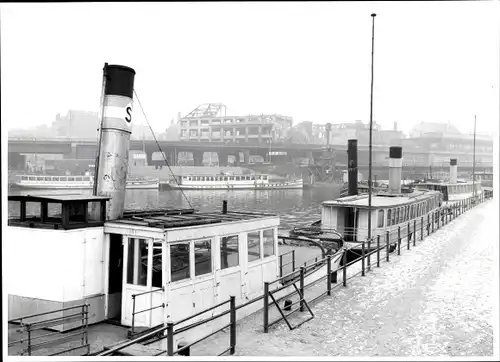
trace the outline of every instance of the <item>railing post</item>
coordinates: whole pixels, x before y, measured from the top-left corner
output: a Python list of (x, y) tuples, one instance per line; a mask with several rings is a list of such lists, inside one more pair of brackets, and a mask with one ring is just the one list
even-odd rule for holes
[(232, 356), (235, 352), (236, 340), (236, 311), (235, 296), (231, 296), (230, 299), (230, 321), (231, 325), (230, 330), (230, 353)]
[(386, 231), (386, 261), (389, 262), (389, 241), (390, 237), (389, 235), (389, 231)]
[(377, 235), (377, 267), (380, 267), (380, 235)]
[(82, 330), (81, 341), (83, 347), (85, 344), (85, 310), (86, 304), (83, 304), (82, 307), (82, 327), (81, 325)]
[(420, 237), (421, 235), (421, 242), (423, 239), (423, 227), (424, 219), (425, 218), (421, 217), (421, 232)]
[(31, 325), (29, 324), (26, 325), (27, 335), (27, 346), (28, 356), (31, 356)]
[(283, 255), (280, 255), (279, 257), (280, 273), (280, 279), (283, 275)]
[(327, 257), (327, 295), (330, 296), (331, 294), (331, 257), (329, 254)]
[(441, 228), (440, 227), (440, 220), (442, 215), (441, 214), (441, 208), (438, 212), (437, 225), (437, 229)]
[(264, 321), (263, 319), (264, 329), (264, 333), (268, 333), (268, 325), (269, 317), (268, 313), (270, 312), (268, 311), (269, 305), (269, 284), (268, 282), (264, 282), (264, 293), (263, 297), (264, 305), (263, 315)]
[(371, 270), (371, 238), (369, 238), (368, 241), (368, 249), (367, 262), (367, 266), (368, 270)]
[(410, 232), (410, 222), (408, 222), (407, 225), (407, 250), (410, 250), (410, 237), (411, 239)]
[(167, 325), (167, 355), (169, 356), (173, 356), (174, 354), (174, 323), (170, 322), (168, 322)]
[(293, 249), (292, 252), (292, 272), (295, 271), (295, 249)]
[(398, 255), (400, 255), (400, 247), (401, 241), (400, 230), (400, 226), (398, 226), (398, 242), (397, 240), (398, 246), (397, 244), (398, 248)]
[(362, 241), (362, 261), (361, 259), (362, 263), (362, 276), (365, 276), (365, 243), (366, 242)]
[(300, 288), (299, 288), (301, 295), (300, 308), (300, 312), (303, 312), (304, 310), (304, 301), (303, 303), (304, 297), (304, 279), (305, 269), (306, 268), (302, 267), (300, 269)]
[(343, 258), (343, 286), (346, 287), (347, 285), (347, 278), (346, 274), (347, 264), (347, 251), (345, 251), (342, 258)]
[(89, 311), (89, 304), (86, 304), (86, 308), (85, 312), (86, 316), (85, 331), (85, 344), (88, 345), (87, 348), (87, 354), (91, 353), (90, 352), (90, 346), (88, 340), (88, 329)]
[(416, 226), (416, 219), (414, 219), (413, 235), (413, 246), (416, 246), (417, 231)]
[(433, 211), (432, 220), (431, 226), (432, 228), (432, 233), (434, 233), (435, 229), (435, 225), (437, 212), (436, 210), (434, 213)]
[(133, 303), (132, 316), (132, 321), (131, 332), (133, 336), (134, 334), (135, 317), (135, 297), (137, 296), (133, 295), (132, 296)]

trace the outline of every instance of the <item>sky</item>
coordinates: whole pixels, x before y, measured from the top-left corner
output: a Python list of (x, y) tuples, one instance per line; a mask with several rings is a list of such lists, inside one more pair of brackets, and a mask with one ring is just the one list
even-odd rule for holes
[[(408, 132), (416, 123), (424, 121), (452, 122), (463, 132), (473, 132), (473, 116), (477, 114), (477, 132), (490, 132), (497, 129), (499, 120), (499, 2), (459, 2), (329, 2), (153, 3), (89, 3), (1, 4), (1, 95), (2, 128), (25, 128), (52, 123), (57, 113), (65, 114), (69, 109), (97, 111), (99, 107), (103, 63), (126, 65), (136, 69), (135, 88), (154, 131), (164, 131), (180, 111), (183, 116), (202, 103), (219, 102), (226, 104), (228, 115), (277, 114), (293, 117), (294, 122), (311, 121), (316, 123), (370, 121), (370, 101), (372, 13), (376, 13), (375, 26), (373, 120), (390, 130), (397, 121), (401, 130)], [(133, 117), (137, 123), (146, 124), (136, 103)]]

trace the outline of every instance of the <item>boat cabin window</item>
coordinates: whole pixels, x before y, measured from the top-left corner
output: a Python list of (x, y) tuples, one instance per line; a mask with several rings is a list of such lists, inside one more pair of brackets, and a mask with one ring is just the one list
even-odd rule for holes
[(240, 176), (237, 176), (235, 177), (236, 181), (240, 181)]
[(258, 231), (256, 232), (249, 233), (247, 234), (248, 256), (248, 262), (253, 262), (251, 261), (259, 260), (261, 257), (261, 253), (260, 251), (261, 247), (261, 243), (260, 232)]
[(190, 278), (190, 243), (188, 242), (186, 243), (182, 243), (170, 245), (170, 254), (171, 276), (171, 282), (174, 282)]
[(226, 175), (224, 178), (224, 181), (228, 181), (228, 177)]
[(144, 239), (132, 238), (128, 238), (128, 253), (127, 276), (127, 283), (130, 284), (145, 286), (147, 285), (147, 278), (148, 256), (147, 241)]
[(163, 261), (162, 252), (162, 242), (158, 242), (153, 244), (153, 254), (152, 261), (153, 259), (152, 272), (152, 286), (157, 288), (161, 288), (163, 284), (162, 282), (163, 278), (162, 267), (162, 259)]
[(392, 223), (391, 220), (392, 222), (391, 215), (392, 211), (393, 210), (389, 209), (387, 211), (387, 226), (391, 226), (392, 224)]
[(266, 257), (274, 255), (275, 253), (274, 246), (275, 248), (274, 231), (273, 229), (268, 229), (263, 231), (263, 239), (264, 257)]
[(204, 240), (194, 241), (195, 271), (195, 276), (207, 274), (212, 272), (212, 256), (211, 239)]
[(239, 264), (239, 244), (238, 235), (222, 237), (221, 240), (220, 250), (221, 254), (221, 269), (224, 269), (240, 265)]
[(378, 213), (378, 226), (376, 227), (383, 227), (384, 225), (384, 210), (379, 210)]
[(396, 224), (396, 209), (392, 209), (392, 220), (391, 224), (394, 225)]

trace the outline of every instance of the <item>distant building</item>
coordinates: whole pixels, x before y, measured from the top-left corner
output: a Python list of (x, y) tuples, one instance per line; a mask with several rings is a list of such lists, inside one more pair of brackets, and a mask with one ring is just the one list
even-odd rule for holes
[(409, 134), (411, 138), (419, 137), (428, 133), (432, 133), (439, 132), (445, 134), (458, 134), (462, 133), (449, 121), (447, 122), (421, 122), (413, 127)]
[(98, 133), (99, 121), (97, 112), (93, 112), (76, 110), (69, 110), (66, 115), (62, 116), (59, 114), (56, 115), (56, 120), (52, 123), (51, 128), (55, 131), (56, 136), (63, 137), (85, 139), (97, 139)]
[(226, 116), (226, 105), (210, 103), (208, 104), (203, 104), (179, 120), (180, 126), (180, 139), (188, 141), (223, 142), (246, 143), (267, 143), (271, 140), (275, 142), (285, 141), (289, 137), (293, 122), (292, 118), (275, 114), (269, 115)]
[[(330, 139), (330, 144), (335, 145), (346, 145), (349, 139), (358, 139), (358, 145), (369, 145), (369, 123), (364, 123), (359, 120), (352, 123), (348, 123), (332, 124), (332, 129), (330, 133), (331, 141)], [(372, 129), (372, 144), (375, 145), (388, 145), (386, 146), (400, 145), (404, 136), (402, 132), (397, 130), (382, 130), (380, 126), (374, 122)]]

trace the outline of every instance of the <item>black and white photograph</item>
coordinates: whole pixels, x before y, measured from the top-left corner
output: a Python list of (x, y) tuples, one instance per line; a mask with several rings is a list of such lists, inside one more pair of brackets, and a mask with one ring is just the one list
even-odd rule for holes
[(151, 358), (163, 360), (344, 360), (499, 361), (499, 242), (498, 155), (500, 112), (500, 1), (478, 1), (119, 2), (1, 3), (0, 12), (2, 175), (2, 252), (3, 360), (143, 360)]

